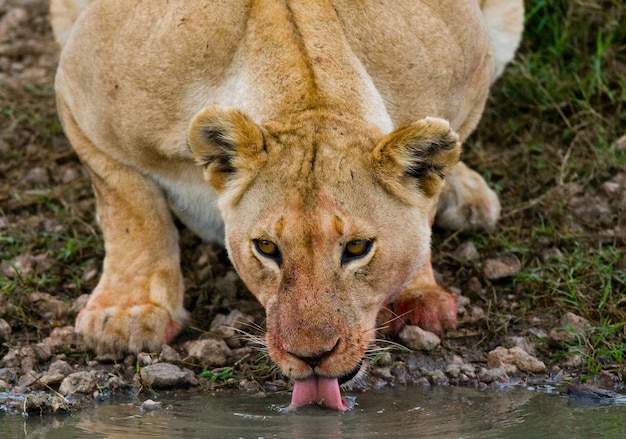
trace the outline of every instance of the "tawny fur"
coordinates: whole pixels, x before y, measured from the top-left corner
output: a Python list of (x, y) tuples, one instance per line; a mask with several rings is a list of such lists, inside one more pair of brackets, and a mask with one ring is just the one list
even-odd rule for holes
[[(386, 304), (406, 315), (400, 324), (416, 324), (440, 333), (456, 324), (456, 306), (451, 295), (436, 284), (430, 263), (430, 229), (441, 192), (440, 223), (456, 228), (493, 228), (499, 212), (499, 202), (482, 178), (459, 162), (460, 145), (478, 123), (492, 82), (513, 55), (521, 34), (522, 1), (401, 0), (390, 2), (354, 0), (113, 1), (51, 0), (52, 25), (63, 50), (56, 79), (59, 113), (67, 136), (92, 177), (106, 249), (102, 278), (75, 324), (90, 345), (102, 353), (160, 349), (186, 323), (177, 234), (172, 212), (201, 237), (223, 241), (240, 276), (267, 310), (267, 349), (286, 375), (300, 379), (312, 374), (339, 376), (350, 372), (359, 363), (374, 335), (377, 315)], [(345, 258), (345, 248), (352, 240), (368, 240), (369, 251), (355, 258)], [(268, 258), (255, 247), (255, 239), (271, 242), (280, 252)]]

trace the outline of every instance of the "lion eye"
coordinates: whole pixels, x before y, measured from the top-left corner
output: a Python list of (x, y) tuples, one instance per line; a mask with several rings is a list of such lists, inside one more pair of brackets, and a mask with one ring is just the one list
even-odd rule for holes
[(281, 258), (281, 255), (277, 245), (271, 241), (263, 239), (256, 239), (253, 241), (256, 249), (261, 255), (279, 262)]
[(348, 262), (352, 260), (361, 258), (367, 254), (371, 250), (372, 241), (365, 239), (356, 239), (358, 240), (353, 240), (347, 243), (344, 249), (342, 256), (342, 263)]

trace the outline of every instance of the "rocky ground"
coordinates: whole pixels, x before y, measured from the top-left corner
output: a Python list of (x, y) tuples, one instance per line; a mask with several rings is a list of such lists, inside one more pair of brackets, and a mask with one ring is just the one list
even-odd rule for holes
[[(2, 259), (0, 267), (0, 408), (10, 411), (54, 412), (75, 410), (88, 401), (115, 393), (129, 393), (148, 400), (155, 393), (187, 388), (193, 391), (265, 393), (290, 390), (291, 384), (283, 379), (262, 350), (264, 312), (242, 284), (221, 247), (201, 242), (181, 226), (184, 274), (188, 293), (186, 306), (194, 315), (193, 324), (170, 346), (163, 346), (161, 353), (143, 353), (119, 359), (93, 357), (73, 330), (72, 322), (98, 278), (103, 254), (102, 243), (94, 218), (94, 203), (87, 176), (62, 133), (54, 112), (53, 76), (58, 54), (50, 32), (45, 0), (0, 0), (0, 243)], [(587, 352), (583, 342), (597, 324), (569, 309), (558, 312), (530, 305), (514, 287), (527, 262), (513, 251), (486, 252), (473, 235), (437, 233), (434, 247), (443, 249), (436, 262), (440, 282), (457, 296), (460, 326), (443, 340), (416, 327), (405, 327), (397, 341), (381, 339), (369, 355), (369, 373), (353, 385), (353, 392), (384, 386), (415, 385), (456, 385), (477, 386), (580, 383), (593, 376), (596, 385), (619, 391), (623, 387), (624, 361), (607, 362), (595, 372), (586, 367)], [(602, 183), (590, 189), (575, 183), (561, 185), (520, 206), (519, 210), (558, 204), (568, 210), (572, 230), (603, 222), (601, 242), (626, 236), (626, 169), (620, 168)], [(565, 258), (559, 246), (546, 245), (536, 250), (536, 257), (545, 262)], [(617, 148), (626, 149), (626, 139), (617, 140)], [(617, 258), (617, 268), (624, 269), (623, 258)]]

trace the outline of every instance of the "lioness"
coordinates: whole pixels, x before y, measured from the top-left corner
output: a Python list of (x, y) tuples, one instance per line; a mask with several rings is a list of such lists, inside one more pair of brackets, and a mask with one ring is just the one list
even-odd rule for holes
[(339, 379), (356, 371), (375, 334), (378, 312), (402, 316), (392, 321), (391, 333), (408, 323), (439, 333), (456, 325), (456, 306), (452, 295), (436, 284), (430, 262), (430, 230), (433, 221), (451, 228), (492, 228), (500, 211), (499, 201), (480, 176), (458, 161), (463, 140), (472, 132), (482, 113), (491, 82), (513, 56), (522, 30), (522, 0), (503, 0), (168, 0), (51, 0), (52, 24), (62, 49), (56, 82), (59, 115), (69, 140), (91, 174), (106, 250), (102, 278), (75, 323), (86, 342), (99, 353), (156, 350), (173, 338), (189, 318), (183, 306), (183, 280), (179, 263), (178, 235), (171, 212), (202, 238), (223, 242), (238, 273), (268, 313), (266, 340), (270, 355), (286, 376), (296, 379), (292, 399), (293, 407), (315, 401), (340, 410), (347, 408), (339, 393)]

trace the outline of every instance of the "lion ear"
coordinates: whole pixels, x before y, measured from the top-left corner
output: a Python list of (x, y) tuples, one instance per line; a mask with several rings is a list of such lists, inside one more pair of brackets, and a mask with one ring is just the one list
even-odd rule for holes
[(205, 178), (219, 194), (225, 190), (230, 182), (241, 181), (241, 177), (249, 177), (259, 169), (265, 156), (263, 134), (260, 127), (252, 121), (250, 117), (235, 109), (217, 106), (213, 106), (200, 111), (192, 120), (188, 134), (188, 143), (196, 162), (205, 168)]
[(384, 137), (374, 149), (374, 166), (384, 186), (393, 193), (407, 200), (413, 199), (416, 187), (425, 196), (431, 198), (439, 194), (443, 186), (445, 177), (459, 160), (461, 149), (458, 135), (450, 127), (449, 122), (443, 119), (428, 117), (414, 123), (403, 126)]

